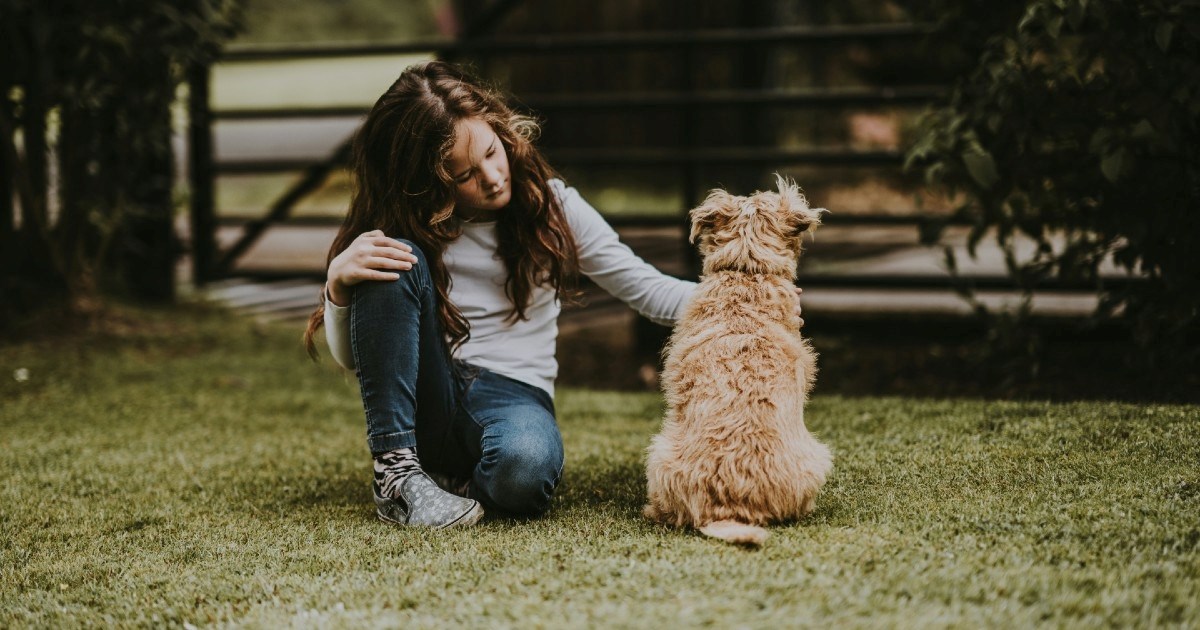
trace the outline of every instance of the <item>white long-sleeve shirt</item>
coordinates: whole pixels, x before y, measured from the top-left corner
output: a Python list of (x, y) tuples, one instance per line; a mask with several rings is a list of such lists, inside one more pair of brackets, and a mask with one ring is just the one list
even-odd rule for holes
[[(557, 320), (561, 307), (552, 290), (544, 285), (533, 288), (526, 320), (506, 321), (513, 306), (505, 293), (506, 267), (497, 254), (496, 222), (464, 222), (462, 236), (448, 245), (443, 260), (451, 279), (450, 298), (470, 324), (470, 339), (456, 350), (454, 357), (541, 388), (553, 395), (558, 368), (556, 357)], [(578, 249), (580, 270), (602, 288), (651, 320), (669, 326), (678, 318), (697, 285), (664, 274), (634, 254), (594, 208), (575, 191), (556, 178), (549, 185), (559, 197)], [(347, 370), (355, 367), (350, 345), (349, 308), (325, 301), (326, 338), (333, 358)]]

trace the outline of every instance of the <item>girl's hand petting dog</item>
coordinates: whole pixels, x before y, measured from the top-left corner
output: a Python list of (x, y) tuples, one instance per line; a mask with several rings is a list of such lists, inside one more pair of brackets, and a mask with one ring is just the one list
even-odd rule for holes
[(417, 261), (417, 257), (411, 253), (412, 248), (406, 244), (388, 237), (379, 229), (361, 234), (349, 247), (330, 262), (326, 283), (327, 294), (333, 303), (342, 306), (349, 304), (349, 289), (353, 285), (366, 280), (397, 280), (400, 274), (394, 272), (410, 270)]
[(799, 321), (799, 325), (802, 329), (805, 323), (804, 320), (801, 316), (802, 311), (800, 298), (803, 291), (803, 289), (799, 287), (795, 287), (796, 303), (796, 315), (800, 317)]

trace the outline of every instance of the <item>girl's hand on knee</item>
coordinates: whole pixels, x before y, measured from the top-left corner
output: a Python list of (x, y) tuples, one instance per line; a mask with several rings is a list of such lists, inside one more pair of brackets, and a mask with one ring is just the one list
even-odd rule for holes
[(401, 276), (396, 272), (409, 270), (418, 262), (409, 245), (388, 237), (381, 230), (374, 230), (358, 236), (348, 248), (339, 254), (330, 262), (327, 274), (327, 295), (331, 301), (340, 306), (349, 304), (349, 288), (361, 282), (370, 280), (383, 281), (395, 281)]

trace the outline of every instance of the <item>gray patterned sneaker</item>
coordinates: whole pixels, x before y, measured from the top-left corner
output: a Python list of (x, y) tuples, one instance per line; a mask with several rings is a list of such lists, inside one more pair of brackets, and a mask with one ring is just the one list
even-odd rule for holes
[(460, 527), (476, 524), (485, 513), (477, 501), (456, 496), (441, 490), (422, 470), (407, 475), (396, 483), (388, 485), (391, 492), (388, 497), (383, 495), (378, 481), (373, 483), (374, 499), (377, 509), (377, 516), (383, 521), (396, 524), (437, 528)]

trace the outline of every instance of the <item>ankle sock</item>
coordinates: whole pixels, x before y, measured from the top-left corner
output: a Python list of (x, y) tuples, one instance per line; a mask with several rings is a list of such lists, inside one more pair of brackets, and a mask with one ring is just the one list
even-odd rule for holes
[(413, 473), (420, 472), (421, 468), (415, 448), (403, 448), (386, 452), (374, 457), (373, 469), (375, 482), (382, 496), (396, 496), (403, 481)]

